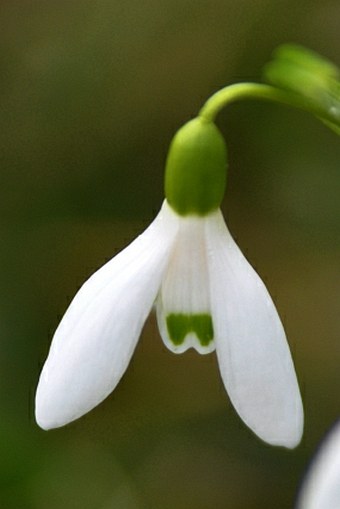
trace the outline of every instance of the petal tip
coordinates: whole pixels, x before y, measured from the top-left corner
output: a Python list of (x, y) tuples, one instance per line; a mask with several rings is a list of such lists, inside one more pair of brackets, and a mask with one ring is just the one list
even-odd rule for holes
[(35, 414), (35, 418), (36, 422), (40, 428), (46, 431), (54, 428), (58, 427), (58, 425), (54, 419), (52, 419), (45, 415), (41, 408), (40, 409), (38, 405), (36, 408)]
[(36, 422), (41, 429), (45, 431), (47, 431), (56, 427), (56, 426), (51, 423), (47, 420), (42, 419), (36, 415), (35, 420), (36, 418)]
[(281, 428), (281, 432), (277, 434), (273, 435), (266, 434), (258, 435), (264, 441), (273, 446), (279, 446), (284, 447), (291, 450), (296, 448), (300, 443), (302, 439), (303, 433), (303, 413), (302, 413), (295, 422), (295, 425), (290, 427), (290, 430), (287, 424), (285, 429)]
[(271, 444), (272, 445), (281, 446), (291, 450), (296, 448), (300, 443), (302, 438), (302, 432), (298, 434), (289, 436), (282, 437), (279, 441), (278, 439), (276, 443), (274, 440)]
[(64, 426), (73, 420), (69, 415), (67, 415), (66, 409), (67, 405), (65, 400), (62, 404), (57, 404), (55, 397), (46, 387), (45, 380), (41, 379), (37, 389), (35, 400), (35, 418), (36, 422), (40, 428), (46, 431), (52, 429)]
[(51, 411), (54, 409), (47, 408), (43, 405), (36, 402), (35, 418), (36, 422), (40, 428), (46, 431), (64, 426), (73, 421), (77, 417), (73, 417), (62, 415), (56, 411)]

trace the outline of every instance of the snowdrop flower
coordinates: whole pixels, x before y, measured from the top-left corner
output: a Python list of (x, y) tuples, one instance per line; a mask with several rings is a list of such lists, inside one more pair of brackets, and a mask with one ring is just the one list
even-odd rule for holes
[(305, 481), (304, 481), (298, 498), (297, 509), (340, 509), (340, 420), (338, 422), (325, 439), (320, 448), (307, 473)]
[(231, 236), (219, 208), (224, 194), (226, 175), (226, 149), (224, 140), (215, 124), (199, 117), (189, 122), (178, 131), (171, 145), (167, 161), (165, 181), (165, 200), (159, 213), (150, 226), (132, 243), (89, 278), (76, 295), (56, 331), (48, 357), (41, 374), (36, 396), (36, 420), (43, 429), (59, 427), (78, 418), (96, 406), (113, 391), (126, 370), (147, 317), (155, 303), (160, 334), (166, 346), (174, 353), (181, 353), (192, 347), (204, 355), (216, 350), (221, 376), (232, 403), (242, 419), (261, 439), (271, 444), (294, 448), (301, 439), (303, 424), (303, 411), (296, 375), (283, 328), (274, 305), (262, 281), (247, 261)]

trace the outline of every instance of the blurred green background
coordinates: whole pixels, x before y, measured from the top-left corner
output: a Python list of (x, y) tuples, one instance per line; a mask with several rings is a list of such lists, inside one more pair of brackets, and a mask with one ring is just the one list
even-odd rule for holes
[(231, 106), (219, 116), (218, 123), (228, 142), (230, 163), (229, 183), (223, 209), (231, 230), (245, 254), (264, 279), (276, 303), (288, 335), (304, 400), (306, 419), (303, 443), (294, 451), (270, 447), (259, 441), (236, 415), (221, 384), (214, 354), (202, 357), (192, 351), (177, 357), (163, 347), (153, 315), (148, 321), (130, 367), (113, 395), (91, 413), (63, 429), (44, 432), (33, 421), (34, 390), (56, 325), (78, 287), (98, 267), (142, 231), (158, 211), (163, 197), (163, 167), (169, 143), (177, 128), (196, 114), (205, 98), (227, 83), (249, 79), (259, 80), (261, 68), (277, 45), (286, 42), (302, 43), (340, 64), (339, 0), (221, 0), (79, 1), (5, 0), (0, 4), (0, 230), (1, 234), (0, 369), (0, 509), (186, 509), (290, 509), (305, 468), (319, 440), (339, 414), (340, 303), (340, 139), (307, 114), (272, 105), (248, 102)]

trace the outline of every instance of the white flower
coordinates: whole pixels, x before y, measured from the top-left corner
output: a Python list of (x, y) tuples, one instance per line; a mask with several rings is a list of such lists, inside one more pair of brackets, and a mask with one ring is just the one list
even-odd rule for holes
[(202, 216), (176, 214), (165, 199), (160, 212), (149, 228), (125, 249), (94, 274), (82, 287), (66, 312), (55, 334), (49, 354), (41, 375), (36, 397), (36, 420), (44, 430), (61, 426), (80, 417), (105, 399), (116, 386), (127, 368), (143, 326), (152, 306), (156, 301), (159, 329), (164, 342), (173, 352), (180, 353), (191, 347), (202, 353), (208, 353), (216, 349), (222, 379), (235, 408), (246, 424), (261, 438), (269, 443), (292, 448), (300, 442), (303, 425), (303, 410), (294, 368), (282, 325), (272, 301), (262, 281), (246, 260), (230, 235), (219, 209)]
[(297, 509), (340, 509), (340, 420), (331, 431), (322, 444), (316, 456), (309, 469), (298, 498)]

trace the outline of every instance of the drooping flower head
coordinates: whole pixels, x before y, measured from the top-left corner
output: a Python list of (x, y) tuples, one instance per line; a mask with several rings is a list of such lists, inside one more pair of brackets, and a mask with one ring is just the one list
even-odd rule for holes
[[(284, 103), (310, 111), (337, 131), (340, 126), (340, 87), (335, 78), (334, 68), (321, 64), (313, 54), (309, 62), (295, 49), (276, 59), (266, 77), (277, 86), (248, 83), (232, 85), (214, 94), (201, 109), (199, 116), (182, 127), (172, 141), (167, 160), (165, 179), (165, 200), (158, 215), (149, 227), (124, 250), (107, 263), (86, 281), (74, 298), (55, 332), (50, 351), (40, 377), (36, 398), (36, 420), (43, 429), (58, 427), (77, 419), (97, 405), (112, 392), (125, 372), (133, 353), (145, 321), (155, 302), (160, 334), (165, 344), (172, 352), (181, 353), (192, 347), (202, 354), (216, 352), (222, 379), (233, 405), (245, 423), (262, 439), (271, 444), (293, 448), (300, 442), (303, 426), (303, 409), (297, 380), (286, 337), (274, 304), (263, 282), (244, 257), (228, 230), (220, 210), (226, 183), (227, 152), (223, 137), (214, 122), (218, 111), (232, 100), (253, 97)], [(300, 81), (286, 78), (284, 71), (287, 58)], [(301, 76), (305, 76), (310, 88), (302, 86)]]
[(36, 397), (36, 418), (41, 427), (47, 429), (64, 425), (89, 411), (111, 393), (126, 370), (145, 321), (155, 301), (160, 334), (166, 346), (175, 353), (181, 353), (191, 347), (203, 354), (216, 350), (222, 378), (234, 406), (247, 425), (262, 439), (272, 444), (294, 447), (301, 439), (303, 416), (301, 400), (295, 373), (284, 331), (274, 305), (262, 281), (246, 260), (229, 233), (219, 207), (224, 195), (227, 162), (225, 142), (216, 125), (198, 117), (185, 125), (176, 135), (171, 145), (167, 161), (165, 183), (166, 198), (160, 212), (149, 228), (125, 249), (94, 274), (81, 288), (71, 303), (55, 333), (49, 355), (41, 374)]

